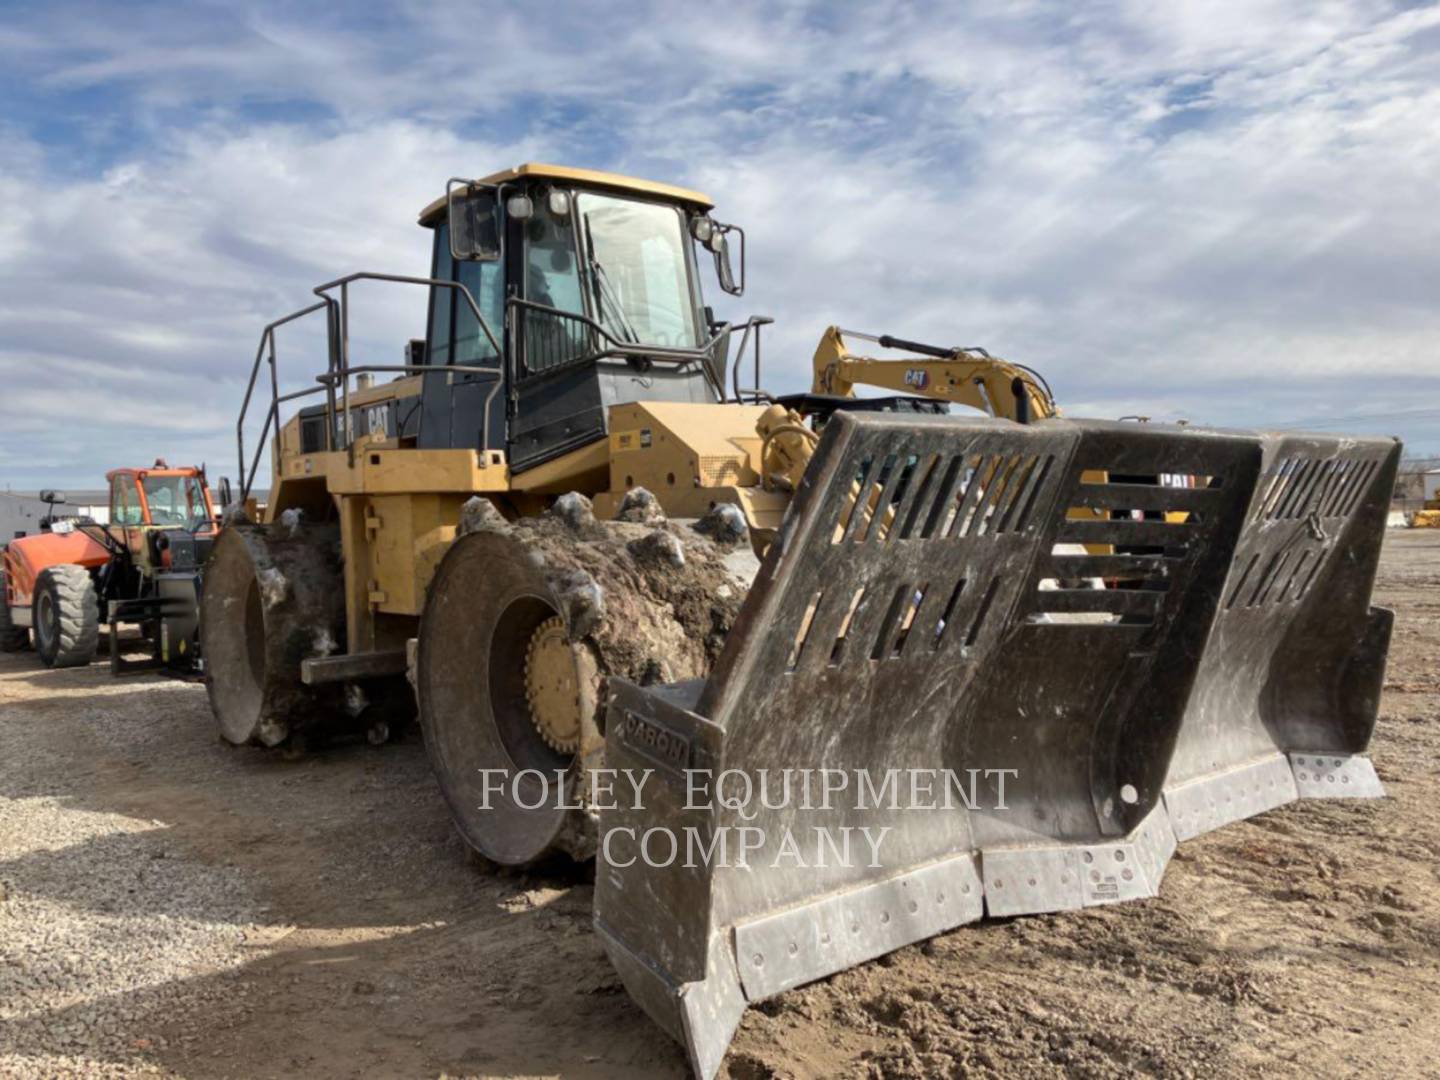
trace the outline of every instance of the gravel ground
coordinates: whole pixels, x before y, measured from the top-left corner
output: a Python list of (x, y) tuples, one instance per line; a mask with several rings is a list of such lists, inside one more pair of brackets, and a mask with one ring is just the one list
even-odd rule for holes
[[(0, 1076), (469, 1076), (684, 1077), (683, 1058), (626, 997), (589, 929), (591, 889), (585, 870), (512, 876), (466, 863), (413, 732), (385, 749), (343, 744), (298, 762), (219, 744), (201, 686), (146, 675), (113, 681), (105, 666), (46, 672), (32, 654), (0, 655)], [(1298, 803), (1205, 837), (1181, 849), (1156, 900), (1061, 915), (983, 922), (783, 996), (748, 1013), (725, 1066), (731, 1077), (1127, 1076), (1440, 1075), (1440, 776), (1440, 532), (1390, 533), (1377, 597), (1399, 613), (1374, 757), (1392, 798), (1377, 803)]]
[[(153, 1063), (122, 1063), (129, 1051), (165, 1046), (163, 1038), (136, 1035), (140, 1016), (162, 1011), (177, 1019), (192, 1017), (207, 1007), (206, 995), (189, 991), (186, 980), (244, 966), (264, 934), (257, 903), (244, 874), (233, 867), (209, 865), (175, 850), (167, 822), (84, 808), (74, 792), (93, 773), (45, 735), (56, 710), (63, 710), (99, 738), (123, 737), (123, 719), (107, 706), (123, 689), (105, 686), (77, 690), (57, 689), (29, 717), (9, 705), (0, 716), (0, 760), (6, 763), (0, 809), (0, 989), (0, 1061), (12, 1076), (117, 1075), (155, 1073)], [(177, 683), (154, 685), (155, 708), (163, 709), (180, 688)]]

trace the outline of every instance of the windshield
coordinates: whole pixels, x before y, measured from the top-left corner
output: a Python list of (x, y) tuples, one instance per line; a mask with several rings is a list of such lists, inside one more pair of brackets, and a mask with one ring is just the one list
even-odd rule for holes
[(695, 348), (702, 344), (690, 282), (685, 229), (681, 212), (674, 207), (584, 192), (577, 199), (578, 215), (590, 258), (588, 284), (599, 323), (619, 340), (675, 347)]
[(167, 476), (145, 475), (142, 483), (152, 525), (179, 526), (191, 530), (208, 523), (209, 516), (198, 478), (191, 476)]

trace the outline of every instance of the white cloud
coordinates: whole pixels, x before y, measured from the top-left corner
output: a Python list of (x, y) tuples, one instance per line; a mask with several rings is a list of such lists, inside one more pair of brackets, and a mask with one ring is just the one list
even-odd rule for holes
[[(406, 7), (351, 20), (296, 16), (279, 7), (209, 9), (191, 17), (150, 9), (43, 15), (0, 36), (26, 91), (0, 142), (0, 480), (84, 482), (139, 452), (229, 460), (232, 419), (262, 324), (307, 302), (311, 285), (352, 268), (425, 273), (426, 237), (413, 218), (453, 174), (477, 174), (531, 157), (630, 170), (707, 189), (751, 237), (751, 293), (737, 309), (778, 315), (765, 352), (777, 388), (803, 387), (815, 338), (829, 322), (955, 344), (980, 343), (1045, 371), (1070, 409), (1246, 423), (1407, 412), (1440, 389), (1440, 312), (1432, 302), (1440, 255), (1433, 185), (1440, 172), (1440, 10), (1377, 4), (1249, 4), (972, 7), (967, 12), (881, 3), (843, 12), (828, 7), (739, 5), (720, 22), (700, 11), (604, 6), (491, 13)], [(422, 302), (375, 288), (359, 338), (384, 363), (420, 328)], [(95, 169), (78, 168), (40, 120), (101, 91), (124, 103), (117, 113), (71, 116)], [(316, 335), (295, 342), (296, 378), (321, 364)], [(1432, 422), (1407, 427), (1398, 415), (1394, 427), (1440, 450)]]

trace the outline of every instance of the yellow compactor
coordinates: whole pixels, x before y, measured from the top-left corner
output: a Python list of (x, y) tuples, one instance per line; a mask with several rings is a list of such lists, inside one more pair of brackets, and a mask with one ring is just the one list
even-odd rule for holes
[[(416, 711), (441, 790), (467, 843), (499, 864), (598, 856), (595, 925), (632, 996), (685, 1047), (698, 1075), (714, 1075), (745, 1005), (983, 916), (1060, 910), (1153, 895), (1176, 842), (1299, 797), (1379, 794), (1366, 750), (1382, 680), (1391, 614), (1368, 604), (1399, 448), (1395, 441), (1061, 420), (1042, 378), (981, 351), (875, 338), (903, 358), (866, 360), (832, 327), (816, 349), (812, 392), (774, 397), (759, 387), (762, 319), (720, 320), (702, 296), (703, 263), (732, 296), (745, 288), (745, 236), (696, 191), (580, 169), (527, 164), (480, 180), (455, 180), (419, 217), (434, 239), (429, 276), (359, 273), (319, 286), (315, 303), (264, 329), (239, 425), (242, 485), (205, 573), (200, 626), (210, 700), (226, 740), (280, 748), (356, 730), (381, 743)], [(427, 325), (395, 364), (350, 355), (352, 294), (377, 282), (427, 291)], [(303, 317), (324, 320), (329, 354), (314, 383), (294, 391), (275, 349), (281, 327)], [(899, 777), (972, 777), (967, 799), (919, 808), (883, 797), (890, 774)], [(798, 787), (747, 802), (717, 789), (719, 777), (819, 776), (836, 798), (801, 800)], [(787, 843), (823, 834), (834, 845), (860, 830), (883, 845), (798, 866)], [(267, 445), (272, 469), (264, 514), (242, 511)], [(700, 844), (703, 860), (668, 858), (665, 837)], [(862, 383), (891, 388), (896, 397), (856, 399)], [(948, 416), (947, 402), (990, 415)]]

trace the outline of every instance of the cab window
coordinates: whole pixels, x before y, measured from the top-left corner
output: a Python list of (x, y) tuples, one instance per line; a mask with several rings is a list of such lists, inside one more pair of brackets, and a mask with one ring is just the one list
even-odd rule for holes
[[(497, 342), (501, 340), (503, 319), (502, 263), (465, 260), (456, 264), (455, 280), (466, 287), (474, 299)], [(455, 330), (451, 354), (453, 364), (478, 364), (499, 359), (494, 346), (481, 328), (468, 302), (453, 290), (441, 290), (451, 292)]]
[[(482, 364), (499, 361), (496, 350), (481, 328), (468, 302), (454, 289), (432, 286), (427, 364), (440, 366), (454, 364)], [(453, 259), (449, 249), (448, 223), (442, 222), (436, 227), (432, 277), (436, 279), (457, 281), (470, 292), (497, 342), (502, 340), (504, 315), (503, 268), (501, 263)]]
[(112, 483), (111, 520), (115, 524), (131, 526), (144, 524), (134, 477), (127, 475), (123, 475), (115, 478)]
[[(432, 287), (429, 338), (426, 362), (431, 365), (446, 365), (450, 363), (452, 330), (453, 290), (439, 287)], [(448, 225), (443, 222), (435, 228), (435, 244), (431, 277), (437, 280), (453, 280), (454, 261), (449, 250)]]
[(152, 524), (160, 526), (179, 526), (193, 531), (208, 522), (208, 514), (199, 480), (192, 476), (166, 476), (146, 475), (142, 482)]
[(587, 285), (592, 288), (597, 320), (616, 338), (635, 343), (694, 348), (701, 342), (697, 304), (691, 289), (689, 242), (683, 215), (677, 207), (587, 191), (579, 194), (576, 205), (587, 252)]
[[(572, 216), (566, 199), (563, 213), (554, 212), (549, 198), (535, 199), (535, 213), (525, 224), (524, 295), (527, 300), (568, 313), (584, 315), (585, 309)], [(539, 374), (563, 367), (595, 350), (586, 323), (541, 311), (526, 310), (523, 318), (524, 338), (524, 366), (528, 374)]]
[(534, 214), (525, 224), (525, 297), (533, 302), (568, 312), (583, 313), (584, 309), (576, 253), (575, 238), (569, 213), (557, 214), (552, 212), (548, 199), (537, 199)]

